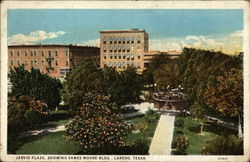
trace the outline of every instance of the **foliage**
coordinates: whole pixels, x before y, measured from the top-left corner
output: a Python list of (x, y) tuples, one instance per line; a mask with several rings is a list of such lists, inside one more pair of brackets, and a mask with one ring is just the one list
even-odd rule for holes
[(110, 102), (110, 98), (100, 95), (88, 93), (83, 97), (83, 101), (81, 106), (77, 109), (77, 114), (71, 122), (65, 126), (67, 134), (72, 139), (78, 142), (86, 149), (94, 149), (99, 148), (104, 146), (107, 147), (116, 147), (123, 146), (125, 137), (129, 131), (129, 127), (124, 123), (119, 113), (119, 109), (114, 103)]
[(184, 126), (184, 120), (183, 119), (179, 119), (175, 121), (174, 125), (177, 127), (183, 128)]
[(201, 131), (200, 133), (202, 134), (203, 128), (204, 116), (205, 108), (204, 110), (205, 106), (206, 105), (196, 102), (191, 106), (190, 110), (191, 114), (191, 115), (200, 121), (201, 125), (200, 127)]
[(215, 108), (219, 111), (225, 114), (232, 116), (237, 116), (238, 114), (242, 114), (243, 108), (243, 71), (238, 69), (232, 69), (228, 72), (226, 72), (224, 76), (218, 76), (216, 79), (218, 84), (214, 85), (209, 85), (204, 97), (207, 104)]
[(187, 155), (187, 151), (186, 150), (189, 144), (189, 142), (188, 137), (184, 134), (176, 138), (175, 142), (176, 150), (175, 154), (182, 155)]
[(145, 131), (148, 129), (148, 124), (146, 123), (149, 123), (145, 120), (142, 121), (138, 123), (133, 124), (133, 130), (139, 130), (140, 132)]
[(10, 72), (8, 76), (12, 85), (10, 96), (13, 96), (28, 95), (36, 99), (37, 100), (41, 100), (45, 102), (48, 106), (49, 109), (53, 109), (58, 106), (61, 100), (60, 93), (62, 86), (59, 80), (50, 77), (46, 74), (42, 74), (39, 70), (35, 70), (33, 67), (30, 72), (26, 70), (24, 66), (22, 65), (23, 66), (15, 67), (16, 68), (10, 70)]
[(25, 95), (17, 97), (12, 97), (8, 99), (8, 151), (9, 151), (13, 153), (18, 147), (20, 142), (19, 141), (19, 133), (31, 128), (32, 128), (43, 121), (46, 114), (47, 107), (45, 103), (39, 100), (35, 100), (33, 99), (29, 96), (23, 96)]
[(70, 110), (74, 113), (75, 109), (76, 109), (82, 104), (83, 100), (83, 96), (87, 93), (94, 92), (103, 93), (102, 86), (102, 75), (100, 70), (96, 65), (93, 60), (89, 59), (86, 59), (83, 63), (72, 70), (72, 72), (67, 75), (63, 84), (64, 88), (62, 92), (62, 97), (65, 104), (69, 106)]
[(132, 67), (128, 67), (128, 68), (121, 72), (117, 72), (114, 68), (108, 67), (104, 67), (103, 69), (99, 69), (92, 60), (84, 60), (83, 64), (72, 70), (72, 72), (66, 77), (66, 81), (64, 82), (63, 99), (66, 105), (68, 105), (73, 113), (81, 104), (83, 99), (82, 96), (87, 93), (92, 93), (92, 92), (104, 95), (109, 96), (111, 101), (116, 103), (119, 106), (140, 102), (140, 98), (142, 87), (141, 80), (141, 76), (136, 73), (136, 69)]
[(145, 120), (149, 123), (151, 123), (157, 121), (159, 118), (159, 114), (156, 113), (158, 112), (153, 111), (155, 110), (149, 109), (146, 111), (145, 118)]
[(242, 139), (239, 138), (234, 135), (223, 135), (221, 136), (217, 135), (213, 137), (212, 137), (205, 141), (205, 146), (202, 148), (201, 153), (207, 155), (243, 155), (243, 143)]

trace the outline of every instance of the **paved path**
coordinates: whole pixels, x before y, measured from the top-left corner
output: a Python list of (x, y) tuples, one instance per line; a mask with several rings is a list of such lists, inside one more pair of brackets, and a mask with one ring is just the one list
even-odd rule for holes
[(159, 121), (154, 135), (150, 146), (149, 153), (151, 155), (169, 155), (171, 154), (172, 138), (173, 138), (174, 126), (175, 116), (173, 115), (166, 114), (162, 114)]
[(63, 131), (65, 130), (65, 126), (63, 125), (55, 127), (41, 129), (39, 130), (34, 130), (22, 133), (19, 135), (22, 137), (34, 135), (38, 135), (48, 133), (54, 132)]

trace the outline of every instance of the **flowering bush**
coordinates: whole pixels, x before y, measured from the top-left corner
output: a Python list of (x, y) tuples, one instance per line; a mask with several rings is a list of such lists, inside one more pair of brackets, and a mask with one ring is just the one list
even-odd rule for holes
[(82, 105), (77, 109), (78, 113), (71, 122), (66, 125), (66, 131), (70, 138), (74, 140), (79, 142), (85, 149), (90, 149), (99, 148), (105, 146), (105, 147), (116, 146), (124, 146), (125, 137), (130, 129), (128, 125), (124, 123), (119, 112), (119, 110), (116, 104), (110, 102), (109, 98), (101, 95), (93, 94), (89, 93), (84, 96)]

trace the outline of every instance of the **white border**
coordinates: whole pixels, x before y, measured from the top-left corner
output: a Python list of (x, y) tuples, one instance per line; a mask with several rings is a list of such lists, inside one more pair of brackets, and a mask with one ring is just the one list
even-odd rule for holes
[[(16, 161), (17, 155), (6, 155), (7, 133), (7, 90), (7, 31), (7, 9), (91, 9), (159, 9), (244, 9), (244, 36), (243, 40), (244, 58), (244, 127), (244, 156), (206, 156), (202, 155), (174, 156), (175, 155), (167, 156), (145, 156), (147, 161), (250, 161), (249, 151), (250, 147), (249, 137), (249, 132), (250, 128), (249, 121), (250, 114), (249, 113), (249, 95), (250, 90), (249, 81), (250, 77), (249, 72), (250, 68), (249, 63), (250, 63), (249, 52), (249, 35), (250, 37), (249, 29), (250, 25), (249, 22), (250, 18), (249, 13), (249, 3), (245, 1), (198, 1), (4, 1), (1, 5), (1, 145), (1, 160), (6, 161)], [(35, 161), (33, 159), (29, 161)], [(131, 158), (134, 156), (130, 156)]]

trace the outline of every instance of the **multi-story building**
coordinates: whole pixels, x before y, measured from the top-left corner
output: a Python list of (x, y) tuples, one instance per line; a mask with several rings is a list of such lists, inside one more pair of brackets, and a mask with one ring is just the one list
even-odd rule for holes
[(38, 45), (12, 45), (8, 46), (8, 64), (9, 70), (14, 67), (24, 64), (26, 69), (30, 71), (31, 67), (38, 69), (43, 73), (46, 73), (51, 76), (57, 78), (64, 78), (69, 71), (75, 66), (79, 64), (85, 59), (90, 57), (94, 58), (97, 62), (99, 64), (100, 49), (97, 47), (84, 46), (68, 45), (50, 44), (44, 45), (40, 44)]
[(144, 53), (148, 52), (149, 45), (148, 40), (148, 34), (144, 31), (146, 30), (133, 29), (129, 29), (131, 30), (101, 31), (100, 32), (100, 61), (101, 67), (107, 66), (114, 67), (119, 71), (124, 69), (128, 66), (132, 66), (137, 67), (138, 71), (138, 72), (142, 72), (144, 68), (143, 57), (144, 59)]
[(144, 60), (143, 58), (144, 64), (144, 69), (145, 69), (149, 66), (151, 62), (155, 57), (160, 55), (163, 54), (168, 55), (169, 58), (172, 59), (178, 58), (181, 54), (181, 52), (172, 50), (170, 51), (163, 51), (165, 52), (157, 51), (152, 51), (145, 53), (144, 54)]

